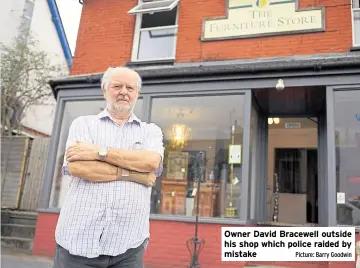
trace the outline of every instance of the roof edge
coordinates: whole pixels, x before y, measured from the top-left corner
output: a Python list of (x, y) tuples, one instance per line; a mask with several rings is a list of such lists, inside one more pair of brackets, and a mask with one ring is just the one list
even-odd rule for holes
[[(360, 67), (360, 53), (356, 52), (350, 52), (352, 53), (315, 55), (305, 56), (299, 56), (251, 59), (247, 60), (232, 60), (186, 63), (176, 63), (171, 66), (143, 66), (133, 67), (140, 75), (144, 81), (153, 79), (164, 78), (174, 78), (183, 76), (192, 77), (223, 75), (246, 74), (253, 75), (260, 72), (272, 72), (280, 71), (284, 73), (296, 70), (300, 71), (309, 70), (318, 72), (323, 70), (327, 70), (332, 68), (351, 67)], [(92, 84), (99, 83), (104, 72), (99, 73), (93, 73), (55, 78), (49, 81), (55, 97), (57, 96), (57, 87), (62, 85), (81, 84)], [(129, 63), (124, 65), (131, 65)]]

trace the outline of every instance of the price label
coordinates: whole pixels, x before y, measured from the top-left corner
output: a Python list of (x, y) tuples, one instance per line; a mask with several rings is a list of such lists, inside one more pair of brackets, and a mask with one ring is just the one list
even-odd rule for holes
[(194, 188), (192, 191), (192, 196), (195, 196), (197, 192), (197, 188)]

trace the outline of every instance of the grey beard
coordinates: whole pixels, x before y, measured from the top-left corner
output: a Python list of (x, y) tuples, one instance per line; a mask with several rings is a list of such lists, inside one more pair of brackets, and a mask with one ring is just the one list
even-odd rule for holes
[(120, 113), (122, 114), (127, 113), (131, 114), (133, 111), (135, 107), (135, 102), (134, 104), (129, 106), (127, 105), (120, 105), (112, 104), (114, 105), (108, 104), (108, 109), (116, 113)]

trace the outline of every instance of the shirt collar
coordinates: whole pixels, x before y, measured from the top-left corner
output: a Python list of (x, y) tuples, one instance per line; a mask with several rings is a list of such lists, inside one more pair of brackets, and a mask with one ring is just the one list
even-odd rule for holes
[[(106, 117), (112, 120), (111, 116), (106, 108), (104, 110), (100, 112), (97, 116), (97, 118), (102, 119), (102, 118), (106, 118)], [(128, 122), (133, 123), (131, 122), (136, 122), (140, 123), (141, 121), (133, 112), (130, 117), (127, 121)]]

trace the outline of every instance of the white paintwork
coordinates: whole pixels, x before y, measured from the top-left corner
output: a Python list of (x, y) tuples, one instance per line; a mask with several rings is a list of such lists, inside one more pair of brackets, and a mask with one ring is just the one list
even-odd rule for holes
[[(64, 75), (68, 75), (69, 71), (59, 38), (54, 24), (52, 20), (50, 11), (47, 0), (31, 0), (35, 2), (30, 25), (30, 30), (39, 42), (39, 48), (49, 54), (52, 64), (61, 64), (64, 69)], [(6, 25), (0, 32), (0, 39), (4, 44), (9, 45), (18, 33), (18, 29), (25, 4), (25, 0), (13, 0), (9, 1), (0, 1), (0, 25)], [(55, 112), (56, 101), (53, 96), (47, 100), (45, 105), (33, 106), (25, 115), (22, 121), (22, 124), (27, 127), (46, 134), (51, 135), (52, 131), (53, 123)]]
[[(67, 76), (69, 71), (57, 32), (54, 23), (52, 22), (50, 10), (46, 0), (36, 0), (35, 3), (31, 25), (30, 30), (32, 32), (39, 42), (39, 46), (41, 50), (46, 51), (51, 58), (52, 64), (59, 64), (63, 66)], [(22, 123), (26, 126), (49, 135), (51, 135), (55, 111), (56, 102), (54, 97), (52, 97), (47, 101), (48, 105), (40, 105), (35, 107), (28, 112)]]
[[(25, 0), (12, 0), (10, 1), (0, 1), (0, 23), (1, 27), (0, 36), (0, 42), (6, 45), (9, 45), (14, 37), (18, 27), (20, 26), (20, 18), (23, 12), (23, 11)], [(6, 27), (2, 26), (6, 25)]]
[[(151, 28), (147, 28), (143, 29), (141, 28), (142, 18), (142, 13), (136, 14), (134, 14), (135, 18), (135, 22), (134, 33), (132, 50), (131, 55), (131, 59), (133, 62), (137, 62), (163, 60), (175, 59), (176, 49), (177, 39), (177, 35), (174, 41), (173, 51), (172, 55), (174, 55), (174, 57), (167, 58), (139, 59), (137, 57), (140, 45), (140, 35), (142, 31), (148, 31), (149, 29), (158, 30), (164, 29), (173, 28), (177, 29), (178, 27), (179, 12), (177, 12), (176, 22), (174, 26), (163, 26)], [(138, 5), (142, 4), (142, 0), (138, 0)], [(178, 3), (176, 0), (174, 3)], [(128, 11), (131, 12), (131, 10)]]

